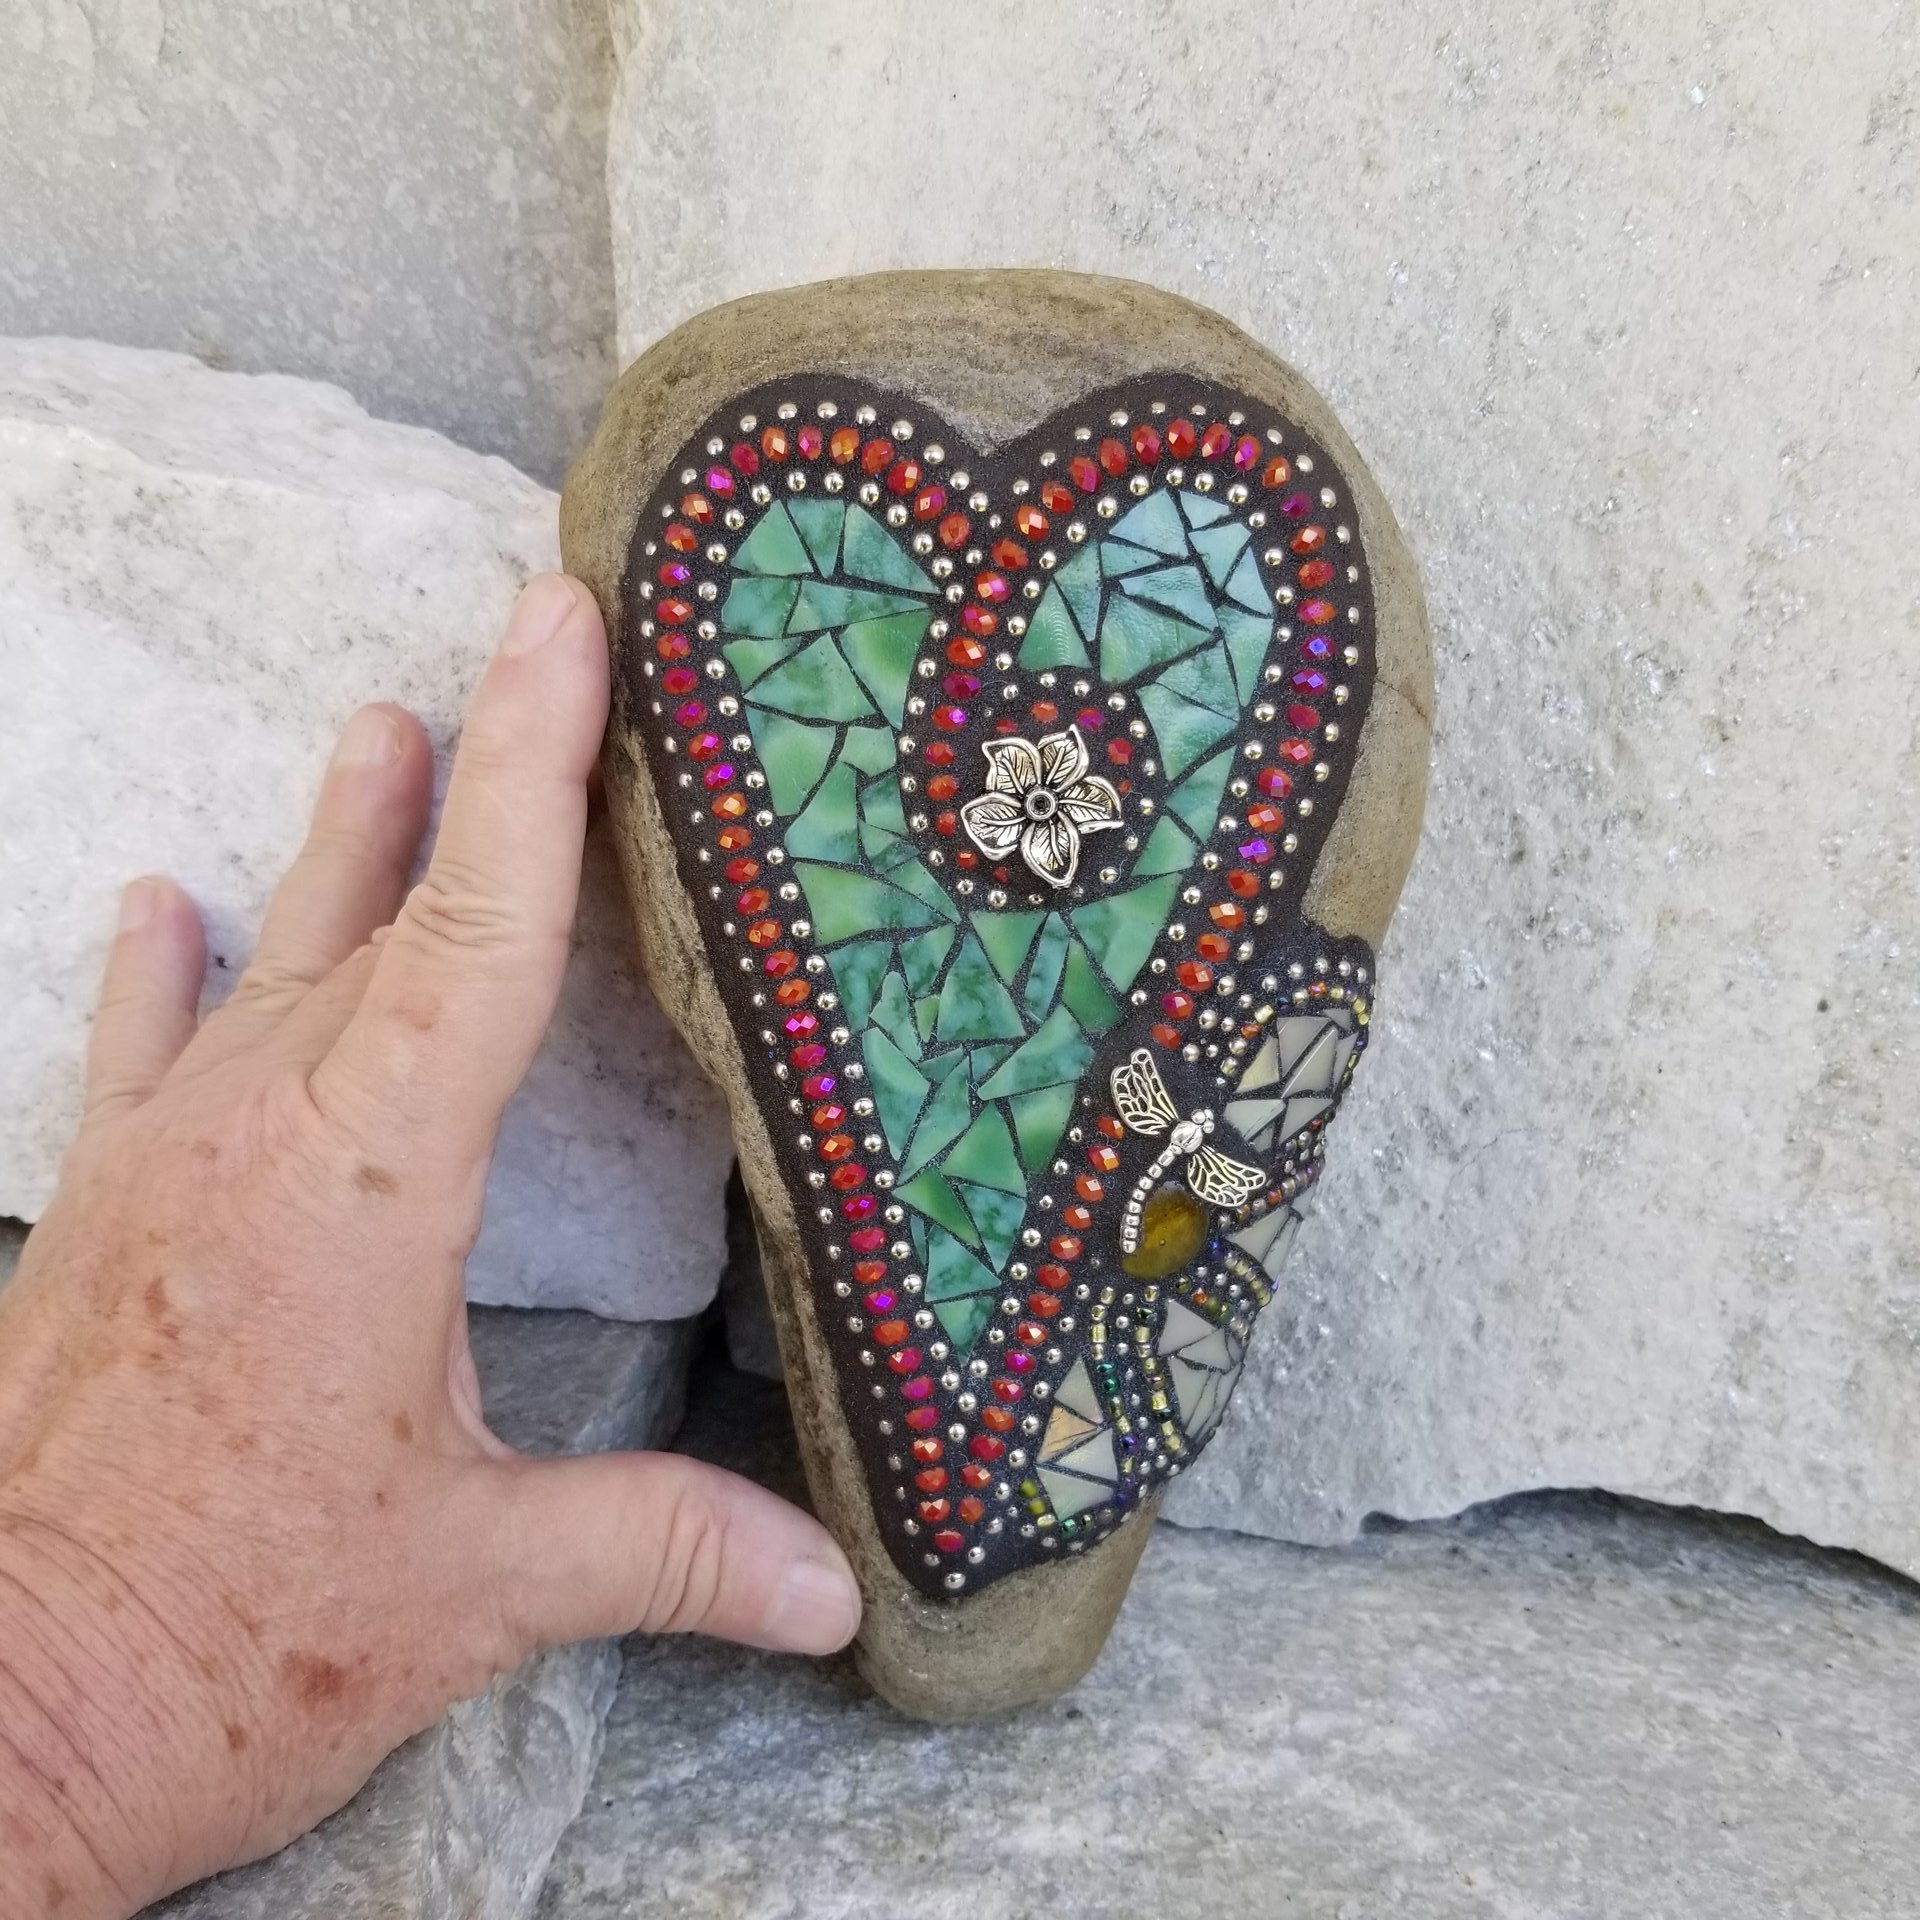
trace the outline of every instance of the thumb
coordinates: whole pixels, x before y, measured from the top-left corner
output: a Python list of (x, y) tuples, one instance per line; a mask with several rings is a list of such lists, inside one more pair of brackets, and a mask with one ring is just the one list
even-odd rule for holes
[(508, 1481), (497, 1584), (518, 1637), (536, 1647), (633, 1631), (693, 1631), (776, 1651), (825, 1654), (846, 1645), (860, 1622), (861, 1599), (849, 1563), (831, 1537), (815, 1519), (745, 1478), (676, 1454), (631, 1453), (506, 1462), (497, 1469)]

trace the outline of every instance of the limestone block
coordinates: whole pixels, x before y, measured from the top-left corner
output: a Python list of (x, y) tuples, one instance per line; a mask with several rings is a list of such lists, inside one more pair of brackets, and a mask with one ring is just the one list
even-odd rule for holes
[(0, 333), (70, 333), (192, 352), (216, 366), (338, 380), (378, 414), (434, 427), (556, 484), (612, 374), (612, 295), (602, 171), (609, 58), (601, 0), (480, 0), (453, 9), (341, 0), (324, 7), (230, 6), (212, 0), (10, 0), (0, 25)]
[[(1920, 62), (1920, 23), (1856, 0), (1814, 14), (1716, 17), (1637, 0), (1594, 14), (1362, 0), (1323, 32), (1255, 0), (1124, 13), (1092, 3), (893, 11), (882, 30), (854, 0), (780, 0), (745, 33), (704, 0), (616, 0), (610, 172), (623, 358), (708, 304), (769, 286), (905, 265), (1052, 264), (1150, 279), (1222, 311), (1302, 370), (1335, 405), (1392, 503), (1426, 572), (1440, 678), (1427, 838), (1382, 960), (1377, 1033), (1286, 1296), (1263, 1325), (1238, 1405), (1173, 1515), (1318, 1541), (1349, 1537), (1369, 1510), (1431, 1516), (1520, 1487), (1572, 1483), (1739, 1510), (1918, 1570), (1920, 1171), (1903, 1085), (1919, 1052), (1915, 604), (1909, 560), (1920, 324), (1920, 147), (1895, 76)], [(777, 165), (742, 130), (777, 129)]]
[[(193, 892), (208, 920), (212, 1004), (243, 966), (268, 893), (297, 846), (332, 736), (357, 703), (386, 696), (413, 707), (445, 749), (515, 589), (533, 569), (555, 564), (554, 498), (501, 461), (468, 453), (426, 432), (371, 420), (338, 390), (293, 379), (216, 374), (182, 357), (70, 342), (0, 342), (0, 821), (0, 1212), (36, 1217), (76, 1120), (85, 1031), (118, 883), (148, 869), (170, 872)], [(631, 1318), (682, 1317), (710, 1301), (725, 1256), (722, 1193), (731, 1151), (720, 1104), (638, 982), (612, 858), (595, 838), (568, 982), (551, 1035), (505, 1125), (469, 1289), (484, 1302), (582, 1307)]]
[[(209, 1880), (148, 1911), (158, 1920), (426, 1920), (516, 1920), (530, 1912), (554, 1845), (579, 1807), (595, 1764), (619, 1666), (613, 1642), (585, 1642), (541, 1654), (398, 1750), (346, 1808), (271, 1859)], [(573, 1314), (479, 1311), (472, 1316), (472, 1338), (490, 1423), (510, 1442), (529, 1452), (581, 1452), (659, 1444), (677, 1426), (695, 1331), (689, 1322), (632, 1327)]]
[(1911, 1910), (1911, 1857), (1920, 1840), (1920, 1738), (1906, 1709), (1920, 1600), (1896, 1577), (1734, 1524), (1558, 1494), (1532, 1497), (1326, 1551), (1210, 1532), (1160, 1529), (1100, 1665), (1065, 1701), (993, 1723), (937, 1731), (903, 1722), (829, 1669), (697, 1642), (633, 1641), (585, 1808), (559, 1844), (537, 1914), (545, 1920), (741, 1920), (830, 1913), (838, 1920), (1019, 1920), (1047, 1912), (1110, 1920), (1157, 1914), (1512, 1916), (1726, 1920), (1781, 1914), (1890, 1920)]

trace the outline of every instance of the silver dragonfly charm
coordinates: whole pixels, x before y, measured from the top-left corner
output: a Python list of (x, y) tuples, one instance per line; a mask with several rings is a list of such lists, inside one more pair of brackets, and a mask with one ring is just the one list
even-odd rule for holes
[(1183, 1120), (1170, 1097), (1151, 1054), (1142, 1047), (1112, 1071), (1111, 1090), (1121, 1118), (1131, 1131), (1148, 1138), (1166, 1137), (1166, 1145), (1134, 1187), (1123, 1215), (1120, 1238), (1123, 1255), (1137, 1250), (1145, 1200), (1178, 1160), (1184, 1159), (1183, 1179), (1194, 1194), (1208, 1205), (1231, 1209), (1243, 1205), (1268, 1180), (1264, 1170), (1232, 1158), (1206, 1142), (1216, 1123), (1211, 1109), (1201, 1109)]

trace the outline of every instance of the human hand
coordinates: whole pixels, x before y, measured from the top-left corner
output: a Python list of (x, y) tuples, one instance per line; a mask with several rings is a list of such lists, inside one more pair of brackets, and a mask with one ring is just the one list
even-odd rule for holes
[(53, 1201), (0, 1300), (0, 1913), (121, 1916), (201, 1874), (272, 1851), (345, 1801), (393, 1746), (544, 1644), (635, 1629), (698, 1630), (770, 1648), (826, 1653), (851, 1638), (860, 1604), (846, 1561), (816, 1522), (746, 1481), (680, 1457), (638, 1454), (540, 1462), (519, 1457), (487, 1430), (467, 1341), (462, 1281), (501, 1112), (540, 1044), (569, 950), (590, 771), (606, 718), (606, 643), (591, 596), (576, 583), (545, 575), (527, 588), (471, 707), (426, 879), (404, 891), (429, 804), (432, 755), (417, 721), (388, 706), (356, 715), (327, 774), (308, 841), (274, 898), (253, 960), (228, 1003), (195, 1029), (204, 947), (192, 904), (165, 880), (128, 889), (91, 1039), (86, 1117)]

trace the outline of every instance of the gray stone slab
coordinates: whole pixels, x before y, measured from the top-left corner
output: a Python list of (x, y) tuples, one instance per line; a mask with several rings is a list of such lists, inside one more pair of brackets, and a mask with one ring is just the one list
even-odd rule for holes
[(590, 424), (612, 370), (612, 291), (602, 162), (609, 66), (602, 0), (473, 0), (456, 8), (344, 0), (325, 6), (226, 6), (218, 0), (8, 0), (0, 31), (0, 332), (81, 334), (190, 352), (217, 366), (335, 379), (381, 415), (434, 427), (482, 451), (501, 453), (553, 485)]
[[(1250, 0), (1118, 9), (1107, 0), (888, 9), (849, 0), (767, 0), (748, 33), (718, 0), (616, 0), (617, 85), (609, 165), (624, 355), (711, 303), (763, 288), (885, 268), (1048, 264), (1144, 278), (1213, 306), (1298, 366), (1340, 411), (1421, 559), (1434, 620), (1440, 694), (1427, 837), (1381, 963), (1375, 1045), (1337, 1132), (1292, 1282), (1260, 1329), (1239, 1401), (1172, 1513), (1302, 1539), (1345, 1539), (1373, 1509), (1430, 1517), (1526, 1487), (1579, 1484), (1736, 1511), (1919, 1570), (1920, 1181), (1906, 1085), (1920, 1056), (1920, 889), (1915, 888), (1913, 449), (1920, 444), (1920, 141), (1914, 134), (1920, 15), (1867, 0), (1811, 8), (1491, 5), (1379, 0), (1308, 12)], [(774, 163), (746, 157), (744, 129), (774, 141)]]
[(1920, 1854), (1920, 1733), (1912, 1709), (1920, 1594), (1893, 1575), (1743, 1526), (1591, 1496), (1537, 1495), (1319, 1550), (1210, 1531), (1159, 1530), (1113, 1638), (1091, 1677), (1061, 1703), (1002, 1722), (938, 1731), (905, 1722), (859, 1692), (843, 1670), (690, 1642), (632, 1642), (585, 1810), (560, 1844), (538, 1912), (544, 1920), (1030, 1920), (1140, 1920), (1140, 1916), (1505, 1916), (1507, 1920), (1752, 1920), (1764, 1914), (1875, 1920), (1914, 1913), (1913, 1863)]
[[(395, 1752), (348, 1807), (271, 1859), (191, 1888), (149, 1912), (170, 1920), (517, 1920), (531, 1909), (554, 1845), (579, 1807), (594, 1767), (619, 1665), (613, 1642), (585, 1642), (540, 1655)], [(490, 1422), (510, 1442), (531, 1452), (581, 1452), (659, 1444), (678, 1426), (695, 1331), (692, 1322), (628, 1325), (569, 1313), (474, 1310), (471, 1335)]]

